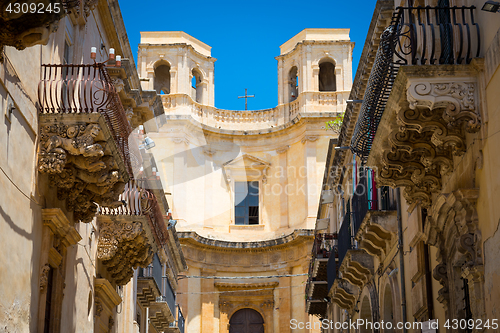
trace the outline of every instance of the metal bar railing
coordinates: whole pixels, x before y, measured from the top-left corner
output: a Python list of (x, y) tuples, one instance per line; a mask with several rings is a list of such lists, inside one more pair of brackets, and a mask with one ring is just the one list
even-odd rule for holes
[(162, 288), (161, 293), (162, 291), (161, 301), (166, 302), (170, 309), (170, 310), (174, 317), (175, 317), (176, 313), (176, 296), (172, 288), (168, 278), (167, 276), (163, 276), (162, 279)]
[(162, 288), (162, 266), (159, 258), (156, 252), (153, 256), (153, 260), (151, 264), (150, 263), (147, 267), (141, 268), (139, 268), (138, 277), (149, 278), (153, 278), (153, 279), (157, 285), (158, 288), (161, 292)]
[(347, 206), (347, 211), (345, 215), (341, 226), (339, 231), (338, 238), (338, 248), (339, 264), (340, 266), (348, 250), (352, 248), (352, 243), (351, 220), (351, 214), (349, 204)]
[(127, 120), (123, 106), (104, 64), (98, 63), (94, 64), (80, 65), (69, 64), (65, 65), (59, 64), (42, 64), (43, 77), (38, 87), (39, 113), (44, 114), (72, 114), (99, 113), (103, 115), (121, 154), (127, 171), (132, 178), (133, 174), (132, 167), (130, 160), (129, 137), (132, 130)]
[(180, 333), (184, 333), (185, 321), (185, 319), (182, 313), (181, 309), (179, 305), (177, 305), (178, 313), (177, 322), (177, 326), (179, 329)]
[(328, 286), (328, 290), (329, 292), (336, 278), (338, 277), (337, 274), (338, 269), (337, 268), (337, 263), (336, 256), (330, 256), (327, 266), (327, 278)]

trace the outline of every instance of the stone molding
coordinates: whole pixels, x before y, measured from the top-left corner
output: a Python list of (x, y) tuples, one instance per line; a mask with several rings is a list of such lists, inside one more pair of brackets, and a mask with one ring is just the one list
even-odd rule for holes
[(47, 208), (42, 210), (42, 216), (43, 224), (49, 228), (54, 235), (60, 238), (60, 243), (65, 247), (77, 244), (82, 238), (76, 229), (72, 226), (64, 213), (61, 209), (57, 208)]
[(96, 203), (102, 206), (114, 208), (123, 204), (117, 199), (123, 191), (128, 176), (124, 165), (102, 115), (98, 114), (65, 114), (61, 115), (40, 115), (40, 148), (38, 154), (38, 169), (40, 173), (48, 174), (51, 186), (57, 187), (57, 196), (59, 200), (65, 200), (67, 209), (74, 212), (75, 219), (86, 223), (91, 221), (97, 209)]
[(114, 325), (114, 308), (121, 303), (122, 299), (107, 279), (101, 278), (95, 278), (94, 283), (94, 316), (95, 314), (94, 329), (98, 332), (110, 332), (110, 326)]

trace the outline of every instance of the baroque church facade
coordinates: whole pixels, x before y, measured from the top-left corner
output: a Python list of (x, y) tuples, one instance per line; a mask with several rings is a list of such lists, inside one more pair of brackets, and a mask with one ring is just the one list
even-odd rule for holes
[(351, 60), (354, 43), (349, 41), (349, 29), (305, 29), (282, 45), (280, 55), (276, 59), (278, 63), (278, 106), (271, 109), (252, 111), (221, 110), (214, 107), (214, 62), (210, 46), (182, 32), (142, 32), (138, 58), (138, 68), (143, 90), (154, 90), (161, 96), (166, 118), (158, 131), (149, 131), (148, 135), (156, 144), (153, 152), (176, 227), (188, 269), (179, 280), (178, 300), (186, 317), (187, 332), (290, 332), (290, 320), (313, 321), (306, 313), (304, 295), (327, 151), (335, 135), (324, 123), (343, 114), (352, 82)]

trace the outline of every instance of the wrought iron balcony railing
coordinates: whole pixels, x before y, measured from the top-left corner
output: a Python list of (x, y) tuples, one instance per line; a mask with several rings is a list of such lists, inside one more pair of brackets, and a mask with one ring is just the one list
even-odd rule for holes
[[(185, 329), (185, 319), (181, 310), (180, 306), (177, 303), (176, 306), (176, 318), (175, 322), (170, 323), (170, 327), (171, 329), (167, 332), (172, 332), (175, 330), (171, 330), (177, 328), (179, 333), (184, 333)], [(174, 331), (177, 332), (177, 330)]]
[(417, 7), (398, 7), (393, 14), (390, 26), (383, 32), (369, 79), (360, 112), (351, 141), (352, 150), (366, 163), (378, 126), (388, 100), (399, 66), (408, 65), (468, 64), (469, 64), (473, 57), (480, 57), (480, 31), (474, 17), (475, 7), (425, 7), (419, 6)]
[(328, 284), (327, 288), (329, 292), (338, 274), (338, 269), (337, 264), (338, 266), (338, 261), (336, 257), (335, 256), (331, 256), (328, 260), (327, 267), (327, 280)]
[(104, 215), (120, 215), (137, 216), (142, 215), (147, 217), (156, 240), (160, 246), (166, 244), (168, 236), (167, 229), (163, 215), (156, 197), (151, 191), (140, 187), (140, 181), (134, 180), (130, 180), (125, 186), (124, 192), (120, 195), (119, 199), (124, 204), (116, 208), (99, 207), (99, 214)]
[(122, 104), (104, 64), (97, 63), (86, 65), (72, 65), (48, 64), (42, 65), (43, 77), (39, 84), (38, 90), (39, 110), (40, 114), (79, 114), (98, 113), (103, 115), (111, 132), (130, 177), (133, 175), (130, 159), (129, 136), (132, 130), (127, 120)]
[(163, 276), (162, 279), (161, 292), (161, 296), (157, 298), (157, 302), (166, 302), (173, 316), (174, 315), (175, 317), (176, 306), (175, 301), (176, 303), (176, 297), (174, 292), (171, 286), (167, 276)]
[[(372, 170), (368, 169), (362, 169), (357, 186), (352, 198), (352, 219), (353, 235), (356, 235), (368, 211), (389, 210), (396, 210), (396, 203), (393, 190), (386, 186), (380, 189), (380, 197), (378, 197), (378, 192), (374, 183)], [(368, 175), (371, 174), (371, 178), (369, 182)]]
[(348, 250), (352, 248), (352, 236), (351, 215), (350, 208), (348, 203), (348, 208), (339, 231), (338, 240), (339, 266), (341, 264)]
[(337, 237), (337, 233), (319, 233), (321, 234), (316, 234), (315, 239), (313, 245), (313, 258), (329, 258), (333, 252), (335, 254), (334, 248)]

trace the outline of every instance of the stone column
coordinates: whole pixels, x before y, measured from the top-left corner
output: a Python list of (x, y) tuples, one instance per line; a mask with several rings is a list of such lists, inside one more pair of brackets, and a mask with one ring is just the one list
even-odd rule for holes
[(287, 187), (288, 183), (287, 166), (287, 150), (289, 149), (289, 145), (278, 149), (277, 152), (279, 155), (279, 160), (280, 176), (279, 180), (280, 190), (280, 228), (284, 228), (288, 227), (289, 219), (288, 198)]
[[(290, 289), (291, 283), (291, 277), (279, 277), (279, 288), (280, 288), (278, 292), (279, 298), (275, 307), (278, 307), (279, 319), (279, 326), (276, 332), (283, 333), (287, 333), (291, 332), (290, 324), (291, 316), (291, 293)], [(290, 268), (283, 268), (278, 270), (278, 275), (286, 275), (290, 274)]]
[[(291, 319), (295, 319), (299, 322), (305, 322), (308, 320), (305, 307), (304, 292), (304, 286), (308, 276), (298, 276), (294, 277), (291, 277), (291, 296), (290, 300), (291, 308)], [(302, 266), (296, 266), (292, 268), (292, 275), (301, 274), (308, 271), (307, 270), (303, 270)], [(297, 329), (293, 332), (304, 333), (307, 331), (304, 329)]]
[(314, 228), (316, 220), (318, 203), (319, 201), (319, 196), (317, 184), (316, 155), (317, 155), (315, 142), (318, 138), (318, 136), (307, 135), (302, 139), (302, 143), (306, 146), (304, 150), (305, 154), (305, 166), (307, 170), (306, 189), (307, 217), (307, 228)]
[[(201, 309), (202, 311), (201, 302), (201, 279), (191, 278), (188, 281), (188, 290), (190, 294), (188, 294), (188, 309), (187, 313), (188, 317), (188, 321), (186, 324), (186, 331), (190, 333), (202, 333), (201, 328)], [(190, 267), (187, 275), (194, 276), (200, 276), (201, 272), (200, 268), (194, 267)]]
[[(214, 305), (218, 297), (215, 297), (215, 290), (214, 279), (201, 279), (200, 283), (201, 289), (204, 294), (201, 295), (201, 321), (202, 329), (203, 333), (214, 333), (218, 332), (214, 329), (214, 324), (217, 319), (215, 313)], [(207, 269), (203, 268), (201, 272), (202, 276), (213, 276), (217, 273), (215, 270)]]

